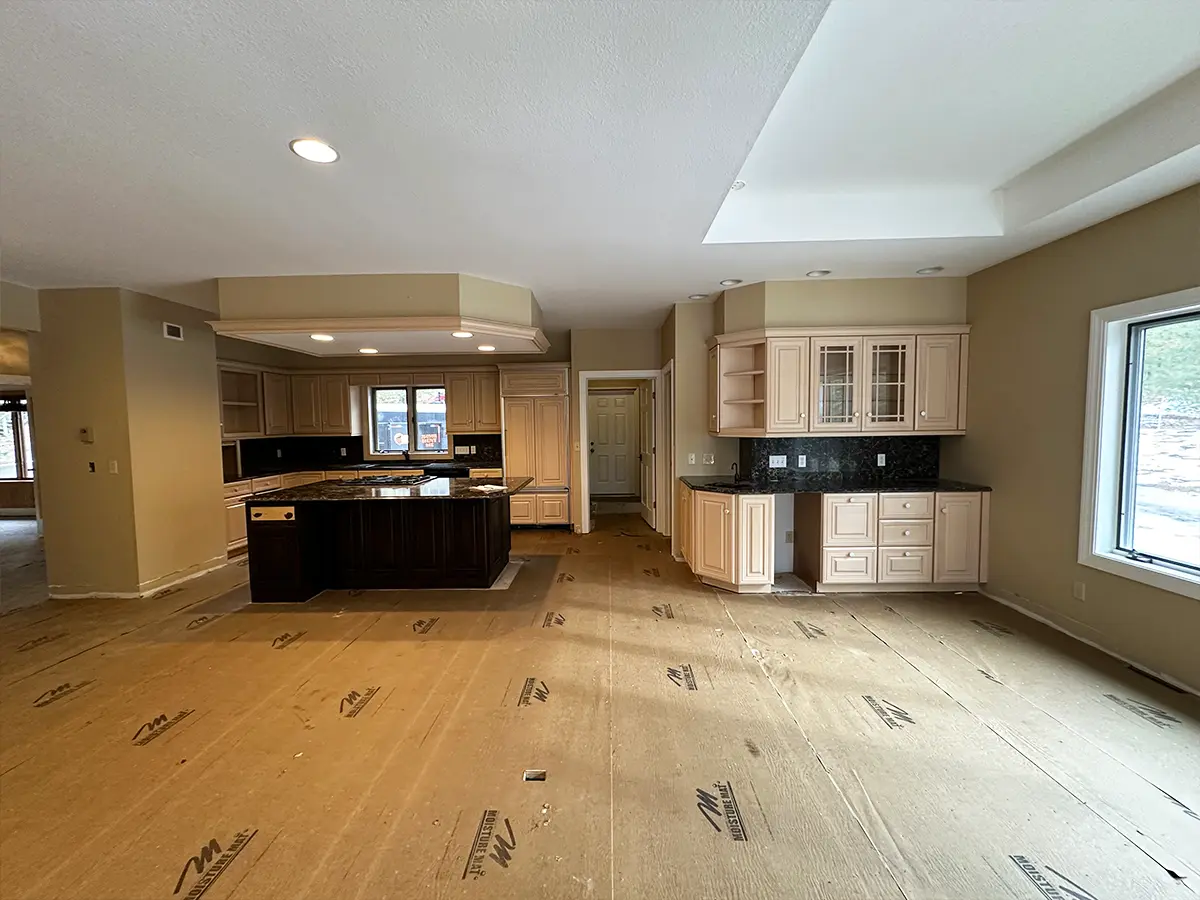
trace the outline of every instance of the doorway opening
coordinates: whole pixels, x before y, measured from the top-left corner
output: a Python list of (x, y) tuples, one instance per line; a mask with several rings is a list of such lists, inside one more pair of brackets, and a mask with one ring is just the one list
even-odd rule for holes
[(637, 514), (654, 530), (661, 530), (658, 512), (662, 507), (658, 494), (662, 478), (657, 469), (664, 454), (659, 453), (661, 423), (658, 404), (659, 372), (655, 371), (580, 372), (579, 402), (581, 518), (579, 529), (583, 534), (591, 531), (596, 519), (608, 516)]

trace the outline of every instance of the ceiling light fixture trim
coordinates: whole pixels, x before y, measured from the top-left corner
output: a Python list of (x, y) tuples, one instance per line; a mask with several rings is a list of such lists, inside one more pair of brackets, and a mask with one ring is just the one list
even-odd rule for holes
[(375, 348), (360, 348), (358, 352), (362, 354), (372, 355), (373, 354), (377, 354), (379, 351)]
[(485, 345), (479, 345), (477, 349), (483, 352), (491, 352), (496, 350), (495, 346), (491, 345), (483, 344)]
[(739, 285), (742, 283), (742, 279), (726, 279), (719, 282), (720, 286), (729, 287)]
[(314, 333), (309, 335), (313, 341), (324, 342), (331, 342), (335, 339), (332, 335), (321, 333)]
[(916, 274), (921, 275), (932, 275), (944, 271), (944, 267), (940, 266), (930, 266), (932, 267), (927, 267), (916, 270)]
[(317, 138), (307, 137), (292, 140), (289, 144), (289, 148), (299, 157), (311, 162), (321, 164), (328, 164), (338, 161), (340, 154), (334, 148), (327, 143)]
[(806, 277), (811, 277), (815, 278), (827, 276), (831, 274), (831, 270), (819, 269), (806, 272)]
[(473, 332), (462, 330), (451, 332), (451, 336), (455, 338), (463, 339), (467, 339), (473, 337)]

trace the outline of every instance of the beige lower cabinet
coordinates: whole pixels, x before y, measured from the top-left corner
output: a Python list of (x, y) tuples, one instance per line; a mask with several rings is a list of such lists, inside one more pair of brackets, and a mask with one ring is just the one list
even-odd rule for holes
[(502, 468), (469, 468), (469, 478), (502, 478), (504, 473)]
[(536, 495), (518, 493), (510, 496), (510, 524), (537, 524), (537, 504)]
[(246, 544), (247, 536), (247, 530), (245, 514), (245, 503), (241, 501), (226, 504), (227, 549), (231, 551), (241, 548)]
[(693, 490), (680, 479), (678, 485), (675, 520), (678, 524), (677, 528), (679, 551), (684, 561), (692, 568), (693, 562), (693, 534), (694, 530), (693, 513)]
[(822, 498), (823, 506), (823, 545), (828, 546), (874, 546), (876, 542), (878, 513), (878, 494), (823, 494)]
[(881, 546), (878, 551), (878, 583), (919, 583), (926, 584), (933, 581), (933, 549), (929, 547), (919, 547), (905, 548)]
[(981, 540), (983, 497), (981, 493), (937, 493), (934, 534), (933, 579), (934, 583), (976, 583), (980, 581)]
[(564, 492), (559, 493), (537, 493), (537, 510), (538, 524), (569, 524), (569, 495)]
[(722, 494), (697, 490), (692, 493), (692, 570), (705, 582), (730, 590), (741, 592), (769, 591), (774, 579), (774, 497), (770, 495), (740, 495)]
[(523, 492), (510, 496), (510, 525), (568, 525), (570, 521), (570, 493), (565, 491), (547, 492)]
[(822, 568), (821, 583), (826, 584), (872, 584), (876, 582), (877, 549), (873, 547), (847, 548), (838, 547), (825, 547), (822, 553)]
[(320, 471), (310, 471), (308, 472), (302, 472), (285, 474), (280, 477), (281, 487), (286, 488), (296, 487), (319, 482), (325, 480), (325, 473)]

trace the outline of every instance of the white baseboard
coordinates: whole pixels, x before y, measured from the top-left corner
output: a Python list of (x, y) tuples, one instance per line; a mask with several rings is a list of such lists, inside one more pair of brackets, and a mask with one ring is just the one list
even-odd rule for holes
[(25, 518), (36, 519), (36, 508), (21, 508), (13, 507), (9, 508), (0, 509), (0, 518)]
[(981, 588), (978, 593), (1044, 624), (1121, 662), (1135, 667), (1193, 695), (1200, 696), (1200, 690), (1169, 675), (1123, 655), (1090, 639), (1081, 636), (1047, 617), (1035, 612), (1026, 606)]

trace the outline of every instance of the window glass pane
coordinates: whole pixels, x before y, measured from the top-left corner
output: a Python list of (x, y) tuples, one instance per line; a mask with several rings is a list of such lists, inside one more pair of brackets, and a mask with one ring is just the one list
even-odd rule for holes
[(372, 428), (375, 453), (400, 453), (409, 450), (408, 419), (408, 390), (404, 387), (390, 389), (372, 389)]
[(16, 413), (22, 437), (24, 472), (23, 477), (31, 479), (34, 477), (34, 464), (32, 444), (30, 432), (30, 422), (29, 413), (25, 411)]
[(446, 416), (446, 400), (444, 387), (414, 388), (416, 411), (416, 425), (417, 437), (414, 452), (445, 452), (448, 448), (448, 440)]
[(1140, 343), (1140, 354), (1133, 352), (1129, 399), (1125, 473), (1125, 549), (1200, 568), (1200, 316), (1135, 327), (1131, 347)]
[(14, 428), (14, 414), (10, 412), (0, 412), (0, 478), (11, 479), (18, 477), (18, 466), (16, 440)]

